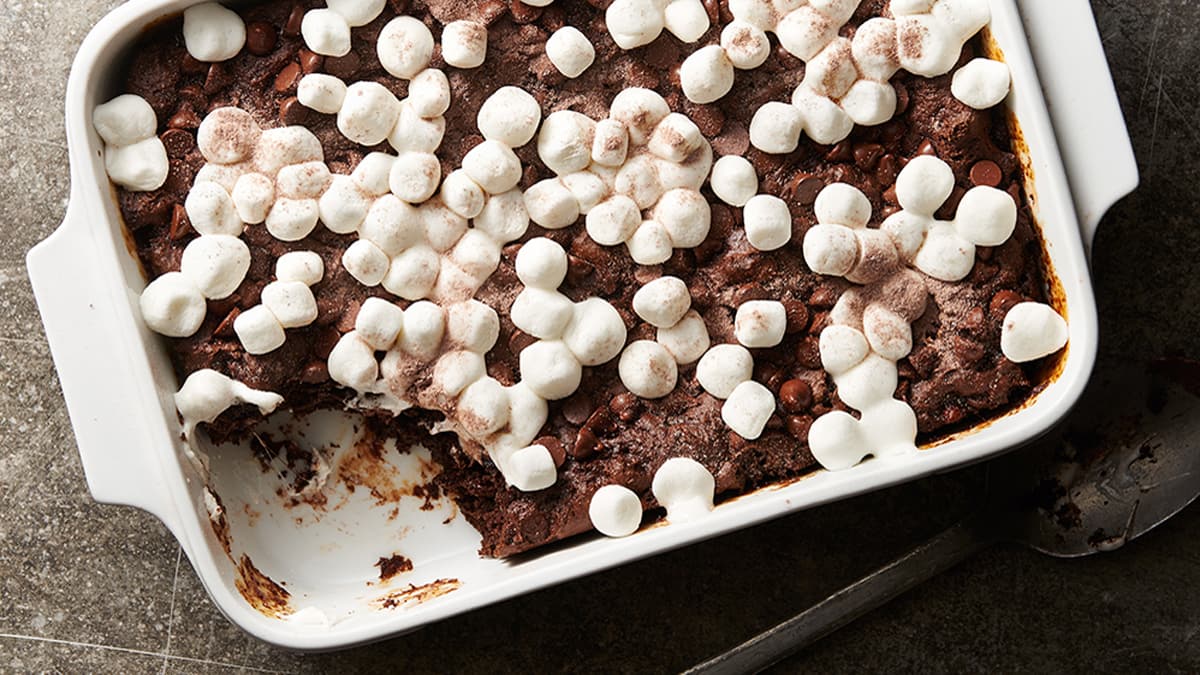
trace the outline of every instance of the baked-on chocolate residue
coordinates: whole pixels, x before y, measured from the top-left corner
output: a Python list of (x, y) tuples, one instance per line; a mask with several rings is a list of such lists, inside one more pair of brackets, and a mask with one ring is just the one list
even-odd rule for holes
[(394, 431), (406, 422), (392, 424), (389, 431), (369, 417), (360, 438), (352, 449), (339, 459), (336, 469), (336, 478), (352, 492), (359, 488), (367, 489), (379, 505), (398, 502), (405, 497), (420, 497), (429, 503), (431, 490), (425, 486), (436, 477), (440, 470), (436, 463), (422, 458), (420, 476), (417, 480), (405, 480), (397, 468), (385, 460), (385, 442), (391, 438), (397, 438), (396, 447), (402, 453), (406, 453), (419, 437), (424, 443), (428, 438), (423, 430), (412, 429), (408, 435)]
[(419, 586), (410, 584), (407, 588), (391, 592), (374, 601), (380, 608), (389, 609), (414, 604), (421, 604), (450, 593), (459, 589), (463, 584), (457, 579), (441, 579)]
[(249, 557), (243, 554), (239, 562), (235, 584), (241, 594), (253, 608), (265, 615), (277, 618), (281, 618), (291, 613), (290, 606), (290, 593), (280, 585), (258, 570)]
[(380, 569), (379, 577), (381, 581), (386, 581), (398, 575), (413, 570), (413, 564), (411, 560), (401, 554), (397, 553), (389, 557), (381, 557), (375, 565)]

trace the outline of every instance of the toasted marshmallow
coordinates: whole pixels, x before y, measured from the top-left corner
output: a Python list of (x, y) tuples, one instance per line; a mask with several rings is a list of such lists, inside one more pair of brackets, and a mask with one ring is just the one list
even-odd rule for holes
[(1011, 84), (1011, 74), (1008, 65), (1003, 62), (980, 58), (976, 58), (955, 72), (952, 82), (951, 91), (958, 100), (971, 107), (980, 110), (988, 109), (1000, 103), (1007, 97)]
[(542, 340), (556, 340), (561, 338), (574, 314), (574, 305), (567, 297), (555, 291), (531, 287), (523, 290), (514, 301), (510, 309), (510, 318), (514, 325), (522, 331)]
[(246, 37), (245, 24), (238, 14), (216, 3), (210, 2), (188, 8), (184, 13), (183, 34), (186, 48), (189, 54), (198, 61), (211, 63), (229, 60), (240, 52), (245, 43)]
[(579, 76), (591, 66), (595, 58), (595, 51), (593, 45), (583, 33), (571, 26), (565, 26), (555, 31), (547, 41), (545, 47), (546, 55), (554, 66), (565, 76), (569, 78), (575, 78)]
[(745, 70), (757, 68), (765, 62), (770, 54), (770, 42), (765, 32), (757, 27), (747, 22), (736, 19), (723, 28), (720, 38), (720, 45), (724, 50), (727, 58), (735, 68)]
[(565, 251), (558, 243), (546, 238), (534, 238), (522, 245), (515, 260), (515, 270), (519, 279), (525, 286), (547, 290), (556, 289), (565, 279), (568, 269), (568, 259)]
[(326, 0), (327, 7), (341, 15), (351, 27), (358, 27), (366, 25), (376, 19), (382, 12), (385, 5), (385, 0)]
[(422, 22), (410, 16), (400, 16), (389, 22), (380, 33), (377, 43), (377, 52), (382, 66), (389, 74), (402, 79), (411, 79), (428, 67), (433, 53), (434, 41), (432, 34)]
[(342, 106), (338, 114), (337, 123), (338, 129), (350, 140), (365, 146), (374, 146), (386, 140), (400, 118), (401, 106), (399, 100), (384, 86), (375, 82), (356, 82), (348, 87)]
[(754, 440), (760, 437), (764, 428), (776, 408), (775, 399), (771, 391), (761, 384), (752, 380), (748, 380), (738, 385), (729, 396), (722, 407), (721, 413), (723, 421), (738, 435), (749, 440)]
[(692, 248), (700, 245), (707, 238), (711, 223), (711, 209), (706, 199), (698, 191), (680, 188), (666, 192), (655, 207), (653, 213), (653, 219), (663, 225), (671, 236), (675, 248)]
[(214, 422), (220, 415), (234, 405), (241, 403), (257, 406), (262, 415), (270, 414), (284, 401), (283, 397), (275, 393), (253, 389), (214, 370), (203, 369), (191, 373), (174, 397), (176, 407), (184, 420), (185, 432), (189, 437), (197, 424)]
[(827, 327), (822, 331), (819, 342), (820, 355), (823, 368), (832, 375), (836, 377), (843, 374), (863, 361), (868, 356), (870, 349), (869, 344), (863, 333), (852, 327), (841, 325), (833, 325)]
[(484, 376), (473, 383), (463, 391), (456, 408), (456, 417), (466, 430), (475, 437), (480, 438), (496, 432), (503, 428), (509, 423), (511, 410), (507, 391), (496, 379)]
[(447, 309), (447, 334), (450, 341), (469, 351), (484, 354), (493, 348), (498, 338), (500, 327), (499, 319), (495, 310), (480, 301), (474, 299), (452, 305)]
[(96, 107), (93, 112), (93, 126), (106, 145), (121, 147), (132, 145), (155, 136), (157, 131), (157, 118), (153, 109), (147, 101), (140, 96), (124, 94)]
[(445, 333), (446, 315), (442, 307), (426, 300), (412, 303), (405, 312), (404, 330), (398, 344), (404, 352), (424, 361), (432, 360), (439, 350)]
[(310, 288), (301, 281), (274, 281), (264, 287), (261, 294), (262, 304), (268, 308), (284, 328), (296, 328), (311, 324), (318, 317), (318, 310), (315, 298)]
[(605, 16), (605, 24), (613, 40), (621, 49), (630, 50), (648, 44), (658, 37), (665, 25), (663, 3), (659, 0), (616, 0), (607, 8)]
[(443, 180), (440, 192), (440, 196), (444, 204), (458, 215), (468, 219), (476, 217), (482, 210), (486, 199), (486, 195), (480, 186), (461, 169), (454, 171)]
[[(334, 174), (327, 190), (323, 193), (318, 201), (319, 218), (331, 232), (346, 234), (356, 231), (363, 222), (372, 203), (351, 177)], [(237, 199), (235, 194), (235, 204)]]
[(525, 200), (520, 190), (514, 189), (504, 193), (490, 195), (485, 203), (483, 210), (473, 221), (474, 228), (487, 234), (498, 243), (503, 244), (516, 240), (523, 236), (528, 228), (529, 216), (525, 208)]
[(407, 101), (416, 113), (423, 118), (434, 118), (442, 116), (449, 108), (451, 97), (449, 82), (444, 72), (437, 69), (428, 68), (415, 75), (409, 85)]
[(826, 275), (843, 276), (851, 272), (859, 257), (859, 249), (858, 240), (852, 230), (839, 225), (822, 225), (815, 225), (806, 232), (803, 244), (803, 254), (806, 263), (813, 272)]
[(626, 339), (626, 329), (619, 313), (610, 303), (602, 299), (593, 297), (575, 304), (572, 318), (563, 335), (563, 340), (580, 363), (586, 366), (597, 366), (607, 362), (616, 357), (621, 351)]
[(428, 297), (436, 282), (441, 268), (441, 261), (437, 253), (429, 247), (421, 245), (409, 248), (393, 258), (386, 275), (382, 281), (383, 287), (390, 292), (407, 300), (416, 300)]
[(207, 313), (207, 306), (203, 295), (195, 283), (188, 277), (178, 272), (168, 272), (153, 280), (141, 294), (139, 303), (142, 316), (148, 327), (162, 335), (179, 338), (191, 336), (199, 329)]
[(297, 87), (297, 98), (304, 106), (325, 114), (338, 114), (343, 104), (347, 91), (347, 85), (340, 79), (334, 76), (318, 73), (304, 75)]
[(743, 213), (744, 225), (747, 237), (752, 246), (761, 251), (771, 251), (781, 248), (790, 241), (792, 232), (792, 222), (791, 215), (786, 203), (782, 199), (769, 195), (756, 195), (746, 202)]
[(711, 186), (715, 194), (723, 201), (733, 206), (745, 206), (758, 191), (758, 178), (752, 164), (742, 156), (728, 155), (720, 158), (713, 165), (710, 181)]
[(486, 25), (477, 21), (457, 20), (445, 25), (442, 36), (442, 50), (443, 58), (448, 65), (459, 68), (469, 69), (479, 67), (485, 61), (488, 42), (488, 34)]
[(113, 182), (132, 191), (155, 191), (164, 184), (169, 174), (169, 161), (165, 147), (159, 137), (153, 136), (144, 140), (125, 146), (105, 146), (105, 171)]
[(372, 347), (363, 340), (354, 330), (342, 336), (327, 358), (327, 366), (331, 379), (342, 385), (361, 392), (373, 390), (379, 378), (379, 365)]
[(969, 241), (980, 246), (997, 246), (1007, 241), (1014, 232), (1017, 219), (1017, 205), (1009, 194), (1001, 190), (984, 186), (977, 186), (968, 191), (960, 200), (955, 219), (955, 227), (959, 234)]
[(770, 101), (761, 106), (755, 113), (751, 121), (749, 129), (750, 143), (756, 148), (768, 154), (785, 154), (794, 151), (798, 145), (804, 121), (800, 112), (795, 106), (776, 101)]
[(561, 110), (550, 114), (543, 123), (538, 138), (537, 146), (539, 156), (549, 169), (561, 176), (585, 169), (591, 161), (591, 151), (596, 123), (584, 114), (569, 110)]
[(740, 343), (748, 348), (765, 348), (777, 346), (782, 340), (786, 330), (787, 321), (785, 307), (778, 301), (748, 301), (738, 307), (735, 318), (734, 333)]
[(228, 235), (209, 235), (196, 238), (187, 245), (182, 256), (180, 272), (194, 284), (205, 298), (217, 300), (227, 298), (235, 291), (244, 279), (250, 264), (250, 252), (248, 246), (239, 238)]
[(342, 254), (342, 265), (354, 278), (365, 286), (370, 287), (378, 286), (387, 275), (391, 262), (387, 255), (377, 246), (368, 240), (360, 239), (349, 246)]
[(655, 498), (667, 511), (667, 520), (674, 523), (683, 522), (707, 515), (714, 507), (715, 481), (712, 475), (703, 465), (689, 458), (676, 457), (668, 460), (656, 471), (651, 488)]
[(549, 451), (543, 445), (532, 445), (513, 452), (506, 461), (500, 465), (501, 471), (509, 485), (523, 492), (534, 492), (551, 487), (557, 481), (557, 468)]
[(230, 195), (240, 220), (248, 224), (259, 224), (263, 222), (275, 200), (275, 183), (269, 178), (259, 173), (246, 173), (238, 178)]
[(702, 388), (708, 393), (718, 399), (727, 399), (738, 385), (751, 379), (754, 365), (753, 356), (744, 346), (732, 344), (722, 344), (709, 349), (701, 358), (696, 369), (696, 377)]
[(400, 199), (410, 203), (420, 203), (429, 199), (437, 191), (441, 176), (441, 163), (434, 154), (422, 152), (405, 152), (393, 163), (389, 178), (390, 191)]
[(319, 217), (319, 209), (318, 202), (313, 199), (300, 199), (278, 198), (265, 220), (267, 230), (277, 239), (281, 241), (290, 242), (302, 240), (312, 232), (316, 225)]
[(589, 503), (589, 518), (593, 527), (602, 534), (611, 537), (624, 537), (636, 532), (640, 525), (643, 511), (641, 502), (636, 493), (626, 487), (614, 484), (601, 487), (593, 495)]
[(521, 177), (521, 163), (509, 146), (499, 141), (487, 140), (476, 146), (463, 157), (462, 167), (469, 177), (490, 194), (501, 194), (516, 187)]
[(952, 169), (942, 159), (929, 155), (922, 155), (912, 159), (898, 175), (895, 187), (898, 201), (905, 210), (921, 215), (931, 217), (949, 197), (955, 185), (955, 181)]
[(631, 237), (642, 221), (640, 209), (632, 199), (623, 195), (614, 195), (589, 211), (586, 217), (586, 229), (589, 236), (599, 244), (609, 246), (623, 243)]
[(691, 307), (691, 298), (686, 284), (676, 277), (664, 276), (647, 283), (634, 294), (632, 302), (633, 310), (644, 320), (657, 328), (668, 328), (679, 322)]
[(1001, 340), (1001, 349), (1006, 358), (1016, 363), (1030, 362), (1057, 352), (1067, 344), (1069, 332), (1066, 322), (1052, 307), (1040, 303), (1024, 302), (1016, 305), (1008, 312), (1002, 325)]
[(263, 131), (254, 150), (253, 161), (255, 168), (261, 173), (273, 179), (284, 166), (312, 161), (324, 161), (324, 155), (321, 143), (309, 129), (301, 126), (289, 126)]
[(541, 106), (534, 97), (520, 87), (506, 86), (499, 89), (484, 101), (477, 116), (477, 125), (486, 140), (496, 141), (512, 148), (524, 146), (532, 140), (541, 122)]
[(473, 352), (462, 350), (446, 352), (437, 361), (434, 365), (431, 377), (431, 387), (450, 399), (457, 398), (460, 393), (470, 385), (486, 375), (486, 365), (483, 355)]
[(578, 389), (582, 375), (582, 366), (564, 342), (543, 340), (526, 347), (519, 355), (521, 379), (534, 393), (547, 400), (560, 400), (568, 397)]
[(656, 336), (657, 342), (667, 349), (680, 365), (686, 365), (696, 362), (708, 351), (711, 343), (706, 324), (701, 316), (694, 310), (689, 310), (679, 321), (672, 326), (658, 329)]
[(325, 56), (340, 57), (349, 53), (351, 49), (351, 26), (341, 14), (330, 9), (315, 9), (305, 12), (301, 26), (301, 33), (307, 46), (311, 51)]
[(673, 244), (670, 232), (659, 222), (652, 220), (642, 221), (642, 223), (630, 238), (625, 242), (632, 259), (637, 263), (643, 265), (654, 265), (663, 263), (670, 259), (673, 249)]
[(240, 313), (234, 321), (234, 330), (246, 352), (253, 355), (259, 355), (271, 352), (283, 345), (286, 340), (286, 335), (283, 327), (270, 309), (263, 305), (258, 305)]
[(610, 119), (605, 119), (596, 124), (592, 148), (592, 160), (598, 164), (610, 167), (619, 167), (625, 163), (628, 154), (629, 136), (625, 126), (620, 122)]
[(278, 173), (276, 191), (280, 196), (297, 199), (315, 199), (320, 197), (327, 189), (332, 179), (332, 175), (324, 162), (315, 161), (283, 167)]
[(678, 372), (675, 359), (663, 346), (656, 342), (648, 340), (632, 342), (623, 352), (618, 365), (618, 370), (622, 383), (631, 393), (646, 399), (657, 399), (667, 395), (674, 389), (678, 378)]
[[(680, 84), (685, 96), (694, 103), (707, 104), (719, 100), (729, 92), (734, 82), (734, 66), (723, 47), (716, 45), (709, 45), (694, 52), (685, 59), (679, 69)], [(697, 0), (673, 0), (671, 7), (683, 3), (691, 3)]]
[(542, 227), (549, 229), (560, 229), (575, 223), (580, 215), (579, 202), (567, 187), (559, 179), (548, 179), (536, 183), (524, 192), (524, 202), (530, 219)]
[(231, 197), (225, 189), (213, 182), (199, 182), (192, 187), (185, 201), (185, 209), (192, 227), (199, 233), (203, 235), (223, 234), (237, 236), (242, 233), (244, 226)]
[(275, 269), (276, 279), (280, 281), (295, 281), (303, 283), (308, 286), (312, 286), (320, 282), (324, 275), (324, 263), (322, 259), (317, 253), (310, 251), (293, 251), (284, 254), (277, 259)]

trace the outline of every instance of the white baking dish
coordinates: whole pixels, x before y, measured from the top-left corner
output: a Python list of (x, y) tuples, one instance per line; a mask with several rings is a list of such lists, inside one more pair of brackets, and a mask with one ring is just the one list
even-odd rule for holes
[[(63, 226), (29, 253), (28, 266), (66, 398), (90, 488), (96, 501), (137, 506), (157, 516), (174, 533), (217, 606), (237, 625), (267, 642), (298, 649), (331, 649), (393, 635), (460, 612), (792, 512), (977, 461), (1015, 447), (1043, 433), (1069, 410), (1083, 389), (1093, 364), (1097, 341), (1097, 320), (1084, 249), (1101, 214), (1136, 185), (1136, 169), (1087, 0), (994, 0), (992, 35), (1013, 69), (1014, 89), (1009, 101), (1027, 143), (1035, 207), (1070, 322), (1070, 346), (1058, 377), (1023, 410), (914, 456), (890, 461), (872, 460), (845, 472), (825, 472), (724, 503), (708, 519), (646, 529), (625, 539), (580, 537), (547, 552), (505, 561), (479, 559), (475, 552), (480, 536), (458, 516), (447, 502), (422, 512), (417, 498), (379, 505), (363, 489), (346, 496), (340, 507), (317, 514), (304, 505), (289, 509), (273, 496), (274, 480), (244, 451), (214, 449), (211, 459), (213, 481), (225, 504), (233, 556), (227, 555), (210, 525), (203, 482), (187, 460), (171, 396), (178, 387), (163, 344), (138, 319), (137, 300), (145, 280), (128, 246), (103, 165), (102, 143), (89, 122), (92, 108), (114, 95), (121, 57), (149, 23), (180, 11), (199, 0), (133, 0), (105, 17), (83, 42), (70, 77), (66, 110), (73, 190)], [(238, 593), (236, 562), (245, 552), (264, 574), (287, 585), (291, 605), (279, 612), (257, 610)], [(375, 560), (402, 551), (416, 566), (388, 584), (379, 583)], [(416, 480), (422, 466), (416, 457), (395, 455), (397, 482)], [(316, 435), (350, 434), (344, 419), (310, 420)], [(279, 618), (304, 607), (318, 608), (330, 624)], [(1061, 135), (1071, 187), (1038, 78), (1039, 70)], [(444, 593), (403, 593), (413, 585), (451, 579), (433, 587)]]

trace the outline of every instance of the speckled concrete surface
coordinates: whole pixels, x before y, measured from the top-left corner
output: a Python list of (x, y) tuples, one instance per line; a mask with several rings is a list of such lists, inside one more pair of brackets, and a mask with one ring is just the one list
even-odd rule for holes
[[(97, 505), (90, 500), (24, 268), (24, 253), (57, 226), (69, 188), (61, 106), (69, 62), (88, 28), (119, 0), (7, 0), (0, 9), (0, 400), (0, 672), (368, 672), (378, 670), (485, 672), (497, 670), (654, 672), (678, 670), (779, 621), (959, 518), (981, 481), (977, 468), (816, 510), (492, 607), (394, 640), (335, 655), (302, 656), (273, 649), (239, 633), (212, 607), (174, 540), (159, 523), (135, 510)], [(917, 670), (932, 672), (1196, 671), (1200, 663), (1200, 507), (1193, 507), (1162, 528), (1117, 552), (1075, 561), (1056, 561), (1009, 546), (991, 550), (777, 668), (781, 671)], [(1194, 72), (1200, 67), (1200, 44), (1192, 39), (1200, 8), (1193, 0), (1093, 0), (1143, 171), (1143, 188), (1109, 215), (1098, 237), (1095, 260), (1106, 353), (1200, 353), (1200, 285), (1193, 278), (1200, 237), (1196, 192), (1200, 187), (1200, 137)]]

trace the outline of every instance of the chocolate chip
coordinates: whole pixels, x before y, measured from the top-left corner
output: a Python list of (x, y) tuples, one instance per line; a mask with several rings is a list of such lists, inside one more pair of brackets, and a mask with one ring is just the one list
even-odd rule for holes
[(234, 324), (241, 311), (238, 307), (233, 307), (219, 324), (214, 331), (214, 336), (230, 338), (235, 337)]
[(854, 156), (852, 143), (848, 139), (840, 142), (833, 146), (831, 150), (826, 154), (825, 159), (830, 162), (848, 162), (852, 160)]
[(327, 382), (329, 379), (329, 375), (327, 365), (324, 361), (313, 361), (306, 365), (301, 372), (300, 377), (301, 382), (308, 384), (315, 384)]
[(510, 336), (508, 342), (508, 346), (510, 353), (516, 356), (527, 347), (533, 344), (537, 339), (519, 330), (515, 330)]
[(589, 418), (595, 409), (593, 402), (586, 392), (578, 392), (566, 400), (563, 404), (562, 411), (565, 418), (570, 424), (578, 426), (583, 425)]
[(790, 413), (802, 412), (810, 407), (813, 401), (811, 386), (806, 381), (799, 379), (792, 379), (787, 381), (781, 386), (779, 395), (782, 408)]
[(711, 25), (716, 26), (721, 25), (720, 16), (720, 3), (716, 0), (702, 0), (705, 11), (708, 16)]
[(574, 459), (581, 460), (587, 459), (595, 455), (600, 449), (600, 440), (589, 428), (585, 427), (580, 429), (570, 450), (570, 454)]
[(837, 302), (842, 294), (841, 290), (831, 285), (821, 285), (812, 291), (808, 299), (808, 304), (815, 308), (822, 309), (828, 309), (833, 307)]
[(168, 120), (167, 125), (168, 129), (188, 129), (193, 130), (198, 129), (201, 122), (200, 118), (195, 112), (191, 105), (185, 102), (175, 114)]
[(257, 21), (249, 23), (246, 27), (246, 48), (252, 54), (258, 56), (266, 56), (274, 50), (277, 44), (277, 35), (274, 26), (267, 22)]
[(297, 63), (293, 62), (285, 65), (275, 78), (274, 83), (274, 90), (281, 93), (288, 91), (296, 85), (301, 75), (301, 66)]
[(191, 132), (179, 129), (169, 129), (161, 136), (161, 140), (170, 158), (181, 159), (190, 153), (196, 146), (196, 140)]
[(222, 63), (214, 63), (209, 66), (203, 90), (207, 94), (212, 95), (222, 90), (232, 82), (232, 77), (228, 69)]
[(1003, 177), (1002, 172), (998, 164), (990, 160), (981, 160), (972, 166), (969, 173), (972, 183), (977, 186), (997, 187), (1000, 183)]
[(283, 35), (294, 38), (300, 35), (303, 19), (307, 10), (303, 7), (299, 5), (294, 5), (286, 21), (282, 30)]
[(281, 122), (286, 126), (290, 126), (303, 125), (310, 117), (309, 110), (302, 104), (298, 101), (297, 97), (293, 96), (285, 99), (280, 102), (279, 115)]
[(190, 53), (185, 53), (182, 57), (180, 63), (180, 70), (186, 74), (197, 75), (205, 73), (209, 65), (194, 58)]
[(569, 265), (566, 280), (570, 285), (578, 285), (584, 281), (593, 274), (595, 268), (592, 264), (575, 255), (568, 255)]
[(640, 416), (641, 408), (641, 402), (636, 395), (629, 392), (625, 392), (618, 395), (611, 400), (609, 405), (613, 412), (623, 421), (627, 423), (635, 420)]
[(791, 334), (801, 332), (807, 328), (809, 321), (809, 314), (807, 306), (801, 301), (792, 299), (781, 301), (785, 309), (787, 319), (786, 326), (786, 333)]
[(884, 149), (881, 145), (873, 143), (869, 143), (859, 145), (854, 148), (854, 160), (856, 165), (861, 169), (865, 171), (870, 171), (874, 169), (883, 153)]
[(193, 232), (185, 207), (181, 204), (175, 204), (173, 207), (168, 237), (173, 241), (178, 241), (187, 236)]
[(892, 85), (896, 91), (897, 102), (896, 111), (897, 116), (904, 114), (908, 109), (910, 102), (910, 98), (908, 90), (903, 84), (896, 83)]
[(789, 186), (789, 190), (793, 197), (799, 204), (807, 206), (813, 204), (821, 191), (824, 187), (824, 182), (818, 177), (806, 174), (800, 174), (792, 180)]
[(541, 15), (544, 8), (528, 5), (518, 0), (511, 0), (510, 13), (514, 22), (518, 24), (525, 24), (535, 22)]
[(389, 4), (397, 14), (403, 14), (407, 13), (410, 6), (409, 0), (389, 0)]
[(881, 186), (889, 186), (893, 185), (900, 170), (900, 166), (898, 158), (894, 155), (889, 153), (880, 158), (875, 174), (878, 182)]
[(543, 8), (542, 15), (539, 22), (541, 26), (550, 32), (554, 32), (566, 25), (566, 19), (565, 12), (560, 5), (552, 4)]
[(324, 65), (325, 71), (330, 74), (347, 81), (351, 81), (356, 79), (361, 67), (361, 60), (357, 53), (352, 51), (344, 56), (338, 57), (326, 57)]
[(936, 149), (930, 140), (925, 139), (918, 148), (917, 153), (919, 155), (936, 155)]
[(789, 433), (795, 438), (802, 441), (807, 441), (808, 435), (813, 422), (811, 417), (804, 415), (789, 415), (786, 420), (786, 427)]
[(989, 313), (993, 321), (1002, 321), (1009, 311), (1016, 305), (1024, 300), (1021, 295), (1011, 290), (1006, 289), (998, 292), (993, 296), (989, 304)]
[(303, 73), (308, 74), (316, 72), (320, 70), (324, 63), (324, 57), (311, 51), (302, 48), (299, 52), (299, 59), (300, 67)]
[(608, 406), (602, 406), (595, 409), (594, 411), (584, 424), (586, 428), (590, 429), (596, 434), (603, 436), (608, 435), (616, 431), (617, 426), (614, 418), (614, 414)]
[(816, 336), (808, 336), (798, 342), (796, 349), (796, 359), (798, 364), (807, 369), (813, 370), (820, 369), (822, 366), (820, 355), (819, 340)]
[(476, 8), (479, 20), (487, 26), (491, 26), (503, 16), (507, 10), (507, 5), (501, 0), (486, 0)]
[(534, 445), (543, 445), (551, 455), (556, 467), (561, 467), (565, 461), (566, 457), (566, 451), (561, 441), (557, 438), (550, 436), (543, 436), (534, 441)]

